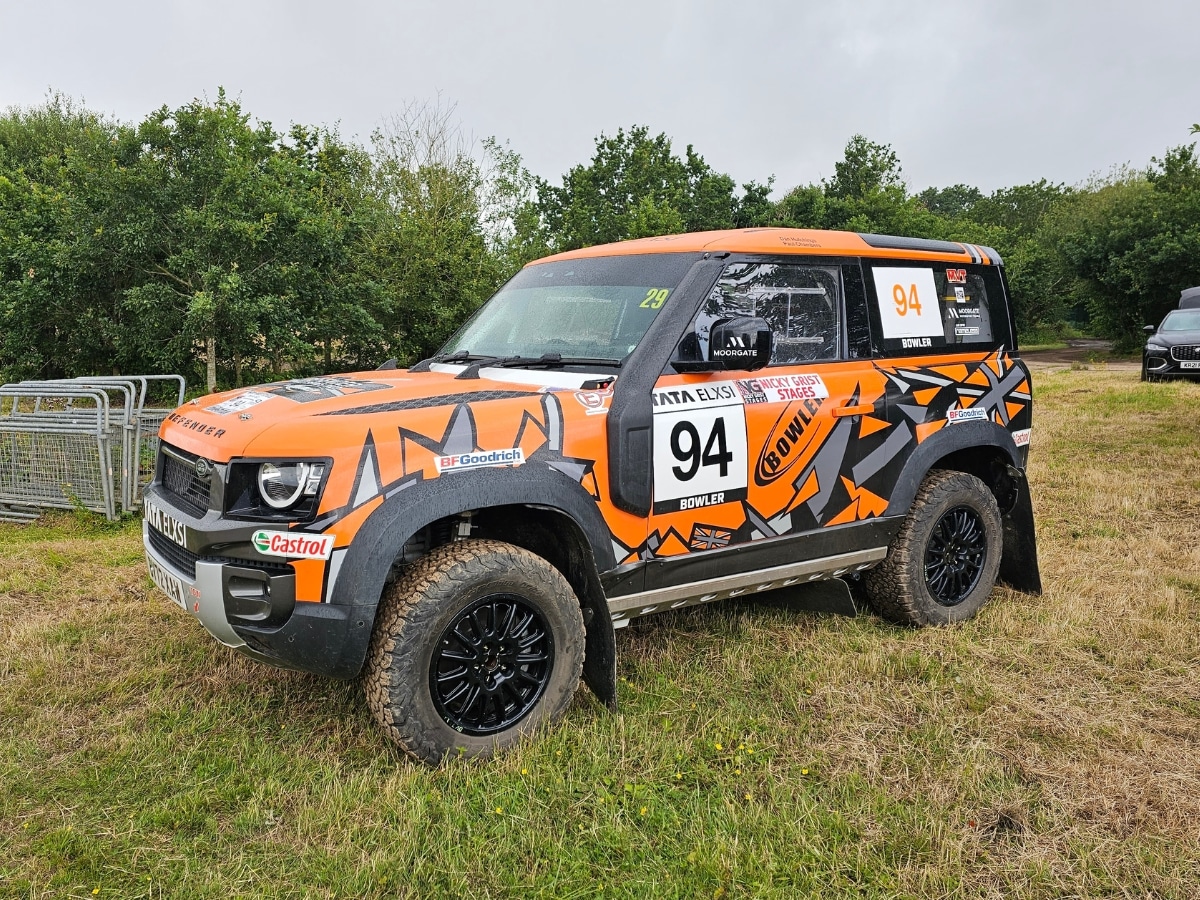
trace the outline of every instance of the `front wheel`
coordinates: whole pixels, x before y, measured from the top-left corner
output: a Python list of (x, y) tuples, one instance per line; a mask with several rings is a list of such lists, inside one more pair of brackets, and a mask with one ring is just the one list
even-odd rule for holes
[(901, 624), (922, 626), (957, 623), (973, 617), (989, 598), (997, 576), (1003, 548), (1002, 523), (996, 499), (981, 480), (964, 472), (935, 469), (926, 476), (884, 562), (864, 575), (864, 587), (870, 603), (879, 615)]
[(584, 654), (584, 626), (578, 600), (563, 576), (550, 564), (526, 550), (494, 540), (466, 540), (438, 547), (411, 567), (382, 597), (363, 678), (366, 701), (376, 721), (392, 740), (412, 756), (432, 764), (455, 752), (470, 757), (489, 757), (563, 714), (579, 682)]

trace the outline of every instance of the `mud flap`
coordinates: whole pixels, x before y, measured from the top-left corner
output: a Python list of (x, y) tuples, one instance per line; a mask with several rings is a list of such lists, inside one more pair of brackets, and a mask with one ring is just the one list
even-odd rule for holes
[(585, 639), (585, 656), (582, 674), (583, 681), (598, 699), (610, 710), (616, 711), (617, 707), (615, 634), (604, 596), (597, 582), (583, 599), (582, 609), (586, 632)]
[(1031, 494), (1025, 473), (1013, 468), (1009, 473), (1016, 472), (1015, 483), (1017, 498), (1015, 504), (1003, 517), (1003, 552), (998, 577), (999, 581), (1018, 591), (1038, 595), (1042, 590), (1037, 553)]

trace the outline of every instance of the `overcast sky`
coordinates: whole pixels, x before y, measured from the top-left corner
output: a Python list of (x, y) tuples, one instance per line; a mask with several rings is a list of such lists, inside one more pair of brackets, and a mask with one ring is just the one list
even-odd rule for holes
[(467, 132), (508, 140), (533, 172), (556, 183), (570, 166), (590, 158), (596, 135), (636, 123), (671, 136), (679, 153), (690, 142), (714, 168), (742, 181), (775, 175), (778, 190), (828, 177), (852, 133), (894, 146), (912, 189), (966, 182), (987, 190), (1043, 178), (1074, 184), (1123, 162), (1141, 166), (1167, 148), (1190, 140), (1189, 125), (1200, 120), (1200, 4), (1193, 0), (928, 2), (761, 0), (722, 3), (669, 0), (430, 2), (411, 0), (107, 0), (0, 0), (0, 107), (40, 103), (51, 87), (126, 121), (137, 121), (162, 104), (175, 107), (224, 86), (252, 114), (283, 129), (290, 123), (338, 125), (342, 136), (365, 140), (380, 121), (413, 99), (450, 101)]

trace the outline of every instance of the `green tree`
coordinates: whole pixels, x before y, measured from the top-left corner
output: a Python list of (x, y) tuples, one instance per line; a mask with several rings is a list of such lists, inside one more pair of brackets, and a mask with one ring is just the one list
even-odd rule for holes
[(125, 283), (124, 275), (103, 248), (99, 210), (112, 199), (108, 186), (113, 172), (136, 152), (131, 130), (83, 108), (61, 94), (52, 94), (42, 106), (11, 110), (0, 118), (0, 367), (9, 378), (52, 377), (83, 372), (107, 372), (123, 363), (117, 344), (125, 328), (118, 294)]
[(1141, 340), (1140, 327), (1157, 321), (1177, 303), (1180, 290), (1199, 282), (1197, 260), (1200, 256), (1200, 165), (1193, 144), (1170, 149), (1161, 159), (1154, 158), (1146, 171), (1122, 172), (1057, 206), (1045, 233), (1075, 278), (1075, 295), (1087, 304), (1094, 324), (1121, 347), (1133, 347)]
[(490, 140), (479, 157), (453, 120), (453, 105), (411, 103), (373, 136), (374, 192), (383, 214), (376, 221), (363, 265), (388, 291), (380, 315), (389, 354), (408, 361), (431, 355), (513, 269), (527, 235), (517, 236), (513, 218), (529, 200), (531, 178), (521, 167), (519, 157)]
[(950, 219), (958, 219), (970, 215), (975, 205), (985, 198), (982, 192), (976, 187), (960, 183), (944, 188), (929, 187), (917, 194), (917, 200), (929, 211), (939, 216)]
[(596, 152), (588, 164), (571, 167), (557, 187), (539, 179), (537, 209), (545, 245), (557, 251), (628, 239), (680, 232), (730, 228), (764, 223), (769, 217), (770, 180), (764, 185), (750, 181), (739, 196), (732, 177), (714, 171), (689, 144), (682, 158), (673, 153), (671, 140), (664, 133), (652, 137), (645, 126), (633, 126), (627, 132), (620, 128), (614, 137), (600, 135), (596, 140)]

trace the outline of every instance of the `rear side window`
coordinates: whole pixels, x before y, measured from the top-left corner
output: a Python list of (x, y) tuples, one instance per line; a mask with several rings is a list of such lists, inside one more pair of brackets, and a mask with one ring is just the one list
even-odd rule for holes
[(741, 262), (728, 265), (699, 310), (692, 329), (677, 351), (676, 359), (707, 359), (708, 336), (715, 321), (736, 316), (756, 316), (765, 320), (774, 332), (771, 365), (792, 365), (839, 358), (840, 340), (841, 274), (840, 267), (760, 262)]
[(876, 262), (868, 268), (868, 291), (873, 294), (872, 319), (878, 326), (879, 341), (885, 355), (907, 355), (932, 350), (946, 350), (962, 345), (963, 349), (989, 349), (999, 346), (1012, 346), (1007, 309), (998, 270), (993, 267), (897, 262)]

